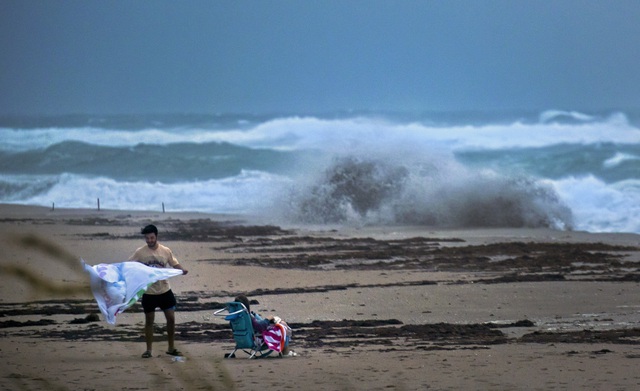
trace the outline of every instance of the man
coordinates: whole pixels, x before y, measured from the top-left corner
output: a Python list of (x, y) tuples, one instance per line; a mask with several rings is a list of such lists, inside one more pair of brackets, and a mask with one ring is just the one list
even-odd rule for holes
[[(171, 355), (178, 356), (182, 354), (174, 347), (175, 323), (175, 312), (176, 300), (167, 280), (162, 280), (156, 282), (149, 287), (143, 296), (141, 301), (145, 315), (145, 330), (146, 350), (142, 355), (143, 359), (152, 357), (153, 328), (154, 323), (155, 311), (158, 307), (163, 311), (166, 319), (167, 325), (168, 349), (166, 353)], [(146, 246), (139, 247), (130, 258), (129, 261), (138, 261), (148, 266), (162, 268), (167, 267), (171, 267), (182, 270), (185, 276), (188, 272), (179, 263), (169, 248), (157, 242), (158, 229), (153, 225), (146, 225), (141, 231), (145, 238)]]

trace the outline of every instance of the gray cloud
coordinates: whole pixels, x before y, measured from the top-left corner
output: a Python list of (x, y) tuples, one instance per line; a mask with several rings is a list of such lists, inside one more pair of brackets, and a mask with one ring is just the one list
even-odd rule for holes
[(81, 2), (43, 1), (5, 1), (0, 4), (0, 114), (200, 112), (307, 112), (352, 109), (394, 110), (527, 109), (564, 108), (568, 109), (623, 108), (640, 106), (640, 73), (636, 64), (640, 54), (640, 5), (637, 1), (589, 2), (575, 0), (553, 1), (307, 1), (166, 1), (144, 2), (90, 0)]

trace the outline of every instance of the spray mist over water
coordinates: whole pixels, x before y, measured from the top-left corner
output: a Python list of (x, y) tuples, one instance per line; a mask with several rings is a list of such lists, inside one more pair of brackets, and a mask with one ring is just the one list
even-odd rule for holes
[(356, 157), (352, 155), (335, 157), (329, 166), (310, 182), (291, 191), (286, 212), (287, 219), (297, 222), (311, 223), (396, 224), (411, 224), (441, 227), (547, 227), (559, 229), (573, 229), (573, 219), (571, 211), (560, 199), (551, 186), (527, 177), (501, 175), (489, 170), (473, 170), (457, 164), (452, 158), (446, 159), (441, 155), (418, 161), (411, 159), (401, 163), (368, 155)]
[[(561, 200), (551, 185), (524, 174), (514, 174), (461, 163), (455, 156), (455, 152), (466, 138), (450, 129), (431, 129), (418, 124), (398, 125), (373, 120), (331, 123), (329, 129), (318, 129), (313, 138), (316, 152), (304, 154), (316, 159), (299, 165), (299, 170), (282, 203), (270, 209), (291, 222), (321, 224), (411, 224), (438, 227), (548, 227), (560, 229), (573, 229), (574, 224), (571, 210)], [(464, 132), (481, 137), (487, 137), (485, 128), (468, 128)]]

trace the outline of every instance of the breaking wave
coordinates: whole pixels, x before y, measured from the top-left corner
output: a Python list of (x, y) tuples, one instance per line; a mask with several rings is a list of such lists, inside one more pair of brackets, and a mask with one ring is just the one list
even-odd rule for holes
[(571, 211), (560, 199), (551, 185), (525, 177), (507, 177), (488, 170), (482, 171), (469, 170), (450, 161), (445, 164), (437, 161), (426, 162), (415, 166), (395, 165), (381, 159), (339, 157), (313, 182), (292, 192), (289, 201), (288, 217), (295, 221), (310, 223), (357, 223), (411, 224), (444, 227), (550, 227), (558, 229), (573, 229), (573, 219)]

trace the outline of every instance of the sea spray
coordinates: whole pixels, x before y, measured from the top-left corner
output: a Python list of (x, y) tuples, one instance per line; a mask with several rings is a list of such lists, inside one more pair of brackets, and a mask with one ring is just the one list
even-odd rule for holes
[(473, 171), (449, 162), (444, 164), (434, 161), (408, 166), (390, 164), (386, 161), (349, 156), (336, 159), (315, 182), (291, 192), (289, 202), (291, 209), (275, 208), (287, 211), (289, 220), (312, 223), (356, 223), (413, 224), (446, 227), (550, 227), (560, 229), (573, 229), (572, 211), (563, 203), (550, 185), (525, 177), (508, 177), (489, 171)]

